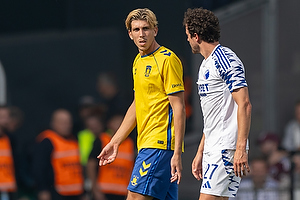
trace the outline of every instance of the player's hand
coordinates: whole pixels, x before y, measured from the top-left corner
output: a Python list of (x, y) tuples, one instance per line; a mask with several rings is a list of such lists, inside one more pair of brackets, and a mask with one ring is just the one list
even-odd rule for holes
[(194, 177), (198, 180), (202, 179), (203, 178), (202, 175), (202, 162), (203, 154), (201, 153), (197, 153), (192, 163), (192, 173)]
[(181, 154), (176, 155), (174, 154), (171, 159), (171, 182), (175, 182), (177, 179), (177, 184), (179, 184), (181, 180), (182, 174), (181, 175), (182, 171), (182, 167)]
[(250, 172), (250, 168), (248, 162), (248, 155), (246, 151), (247, 150), (242, 150), (236, 149), (236, 151), (234, 157), (234, 171), (236, 176), (240, 177), (244, 176), (248, 173)]
[(109, 143), (103, 148), (101, 152), (97, 157), (99, 160), (99, 166), (103, 166), (110, 163), (114, 161), (117, 156), (118, 150), (118, 145), (116, 144), (112, 144), (111, 142)]

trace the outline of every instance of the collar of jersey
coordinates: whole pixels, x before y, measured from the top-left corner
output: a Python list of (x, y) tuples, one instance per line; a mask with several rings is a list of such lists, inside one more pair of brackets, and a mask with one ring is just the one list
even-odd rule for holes
[[(212, 56), (210, 55), (213, 55), (216, 50), (220, 47), (221, 47), (221, 46), (220, 42), (213, 50), (209, 56), (208, 58)], [(206, 60), (207, 60), (207, 59), (206, 58)]]
[(160, 46), (152, 52), (148, 54), (141, 56), (141, 58), (143, 58), (155, 53), (161, 46)]

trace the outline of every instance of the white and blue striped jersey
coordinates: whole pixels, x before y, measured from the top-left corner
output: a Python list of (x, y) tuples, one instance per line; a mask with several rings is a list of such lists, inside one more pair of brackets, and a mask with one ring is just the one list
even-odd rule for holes
[[(242, 62), (232, 50), (219, 44), (217, 45), (208, 58), (203, 60), (199, 70), (197, 83), (198, 85), (198, 92), (200, 96), (202, 110), (204, 122), (204, 127), (203, 132), (205, 136), (204, 152), (228, 149), (236, 149), (237, 133), (238, 129), (237, 122), (237, 106), (231, 94), (234, 90), (243, 87), (247, 87), (247, 82), (246, 84), (244, 67)], [(248, 150), (248, 143), (247, 148)]]

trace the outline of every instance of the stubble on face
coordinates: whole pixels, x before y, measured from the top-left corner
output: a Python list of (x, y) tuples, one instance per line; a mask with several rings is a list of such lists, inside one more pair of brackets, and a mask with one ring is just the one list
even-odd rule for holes
[(186, 30), (187, 40), (189, 43), (193, 54), (197, 54), (200, 53), (200, 48), (197, 41), (196, 42), (196, 38), (191, 36), (191, 35), (186, 25)]

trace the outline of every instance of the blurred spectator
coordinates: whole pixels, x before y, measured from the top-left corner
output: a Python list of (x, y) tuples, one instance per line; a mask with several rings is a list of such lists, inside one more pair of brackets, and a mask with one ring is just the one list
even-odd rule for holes
[(295, 151), (300, 150), (300, 100), (298, 100), (295, 105), (294, 110), (294, 114), (295, 118), (289, 122), (285, 128), (285, 130), (282, 145), (286, 150), (291, 151)]
[(289, 154), (284, 150), (279, 148), (280, 140), (277, 134), (270, 132), (266, 132), (259, 138), (258, 139), (259, 146), (262, 153), (265, 157), (267, 162), (268, 162), (269, 170), (270, 175), (276, 180), (280, 182), (281, 189), (282, 188), (287, 188), (289, 184), (289, 173), (291, 165), (290, 159), (289, 158)]
[(83, 130), (78, 133), (78, 139), (80, 152), (81, 164), (84, 166), (86, 166), (88, 158), (92, 149), (92, 148), (95, 138), (99, 136), (105, 129), (104, 130), (103, 118), (101, 114), (91, 113), (90, 116), (86, 116), (84, 120), (85, 125), (86, 129)]
[(93, 148), (88, 161), (87, 169), (87, 173), (89, 177), (92, 182), (93, 194), (93, 200), (124, 200), (127, 194), (127, 187), (129, 183), (132, 169), (134, 162), (134, 144), (132, 140), (128, 137), (119, 147), (118, 155), (115, 161), (108, 165), (99, 167), (97, 157), (102, 148), (108, 143), (113, 135), (117, 130), (121, 123), (123, 119), (123, 115), (116, 114), (110, 118), (107, 125), (108, 129), (105, 133), (100, 134), (97, 138), (94, 143)]
[(292, 161), (294, 165), (293, 170), (293, 174), (292, 172), (293, 178), (293, 188), (292, 188), (294, 192), (293, 195), (294, 195), (294, 199), (300, 199), (300, 151), (297, 151), (292, 157)]
[(83, 198), (83, 179), (82, 168), (80, 164), (79, 149), (78, 144), (71, 132), (72, 128), (72, 118), (70, 112), (64, 109), (58, 109), (52, 114), (51, 125), (52, 130), (46, 130), (37, 136), (37, 141), (39, 142), (34, 161), (34, 165), (33, 165), (38, 188), (38, 200), (78, 200)]
[(124, 102), (124, 98), (122, 98), (115, 75), (113, 73), (105, 72), (106, 73), (102, 73), (98, 76), (97, 85), (97, 90), (99, 94), (100, 100), (100, 105), (105, 108), (106, 117), (105, 121), (110, 118), (114, 115), (120, 113), (125, 114), (129, 104), (131, 103)]
[(87, 116), (91, 115), (91, 114), (96, 106), (95, 99), (91, 96), (87, 95), (80, 97), (78, 104), (78, 114), (75, 119), (73, 129), (75, 132), (76, 133), (77, 133), (82, 130), (86, 128), (85, 127), (84, 121)]
[(268, 169), (268, 165), (265, 159), (261, 158), (254, 158), (250, 163), (251, 172), (250, 172), (249, 176), (242, 179), (237, 196), (234, 198), (230, 198), (230, 200), (232, 199), (237, 200), (282, 200), (279, 196), (279, 191), (278, 193), (279, 187), (278, 182), (273, 179), (273, 178), (269, 176)]
[(85, 185), (85, 190), (90, 193), (92, 188), (92, 184), (90, 179), (87, 176), (86, 171), (87, 173), (86, 167), (89, 156), (91, 151), (93, 147), (93, 144), (96, 138), (105, 130), (104, 127), (102, 115), (98, 113), (95, 113), (88, 116), (85, 119), (85, 123), (86, 129), (83, 130), (78, 133), (78, 140), (80, 152), (80, 155), (81, 163), (84, 169), (84, 174), (85, 182), (84, 187)]
[(16, 132), (22, 125), (24, 120), (24, 114), (22, 110), (19, 107), (15, 106), (10, 106), (9, 109), (10, 112), (9, 117), (9, 121), (7, 127), (8, 131), (12, 133)]
[(90, 115), (93, 110), (93, 109), (96, 105), (94, 98), (91, 96), (85, 95), (87, 96), (82, 96), (79, 101), (79, 116), (82, 121), (84, 121), (85, 118)]
[(7, 134), (7, 126), (9, 122), (9, 111), (8, 107), (4, 106), (0, 106), (0, 199), (12, 200), (15, 199), (15, 192), (17, 191), (17, 187), (15, 174), (15, 170), (13, 154), (12, 147), (10, 139)]
[[(32, 175), (30, 166), (32, 159), (32, 155), (31, 150), (32, 152), (33, 145), (25, 143), (29, 141), (24, 141), (24, 136), (23, 138), (24, 133), (21, 127), (24, 121), (24, 113), (19, 107), (15, 106), (9, 106), (9, 118), (8, 122), (7, 127), (11, 141), (14, 154), (15, 168), (16, 177), (18, 190), (17, 193), (18, 199), (29, 199), (35, 197), (35, 183)], [(21, 139), (19, 139), (22, 138), (22, 142)]]

